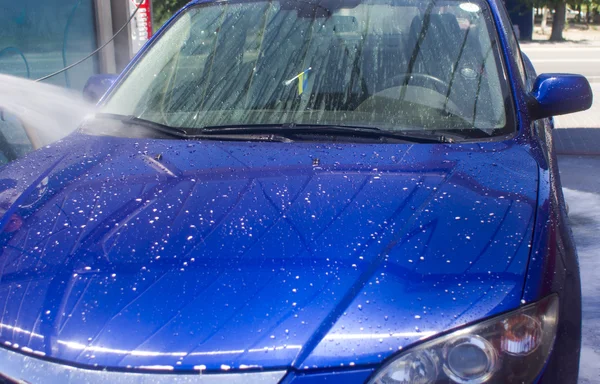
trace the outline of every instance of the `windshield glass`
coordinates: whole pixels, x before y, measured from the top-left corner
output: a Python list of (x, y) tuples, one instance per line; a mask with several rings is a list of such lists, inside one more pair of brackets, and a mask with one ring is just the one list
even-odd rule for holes
[(102, 112), (136, 117), (173, 127), (190, 128), (284, 124), (310, 124), (348, 126), (370, 126), (388, 130), (439, 130), (486, 131), (489, 135), (509, 134), (515, 129), (510, 113), (510, 98), (489, 11), (485, 2), (380, 0), (322, 0), (318, 2), (288, 1), (222, 2), (194, 6), (185, 11), (147, 51), (104, 105)]

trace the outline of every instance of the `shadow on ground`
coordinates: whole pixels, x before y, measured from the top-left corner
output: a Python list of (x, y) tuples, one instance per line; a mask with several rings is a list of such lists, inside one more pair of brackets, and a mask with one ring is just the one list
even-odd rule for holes
[(582, 283), (583, 305), (583, 324), (582, 347), (579, 384), (585, 384), (600, 383), (600, 243), (599, 239), (600, 229), (600, 157), (582, 156), (559, 156), (559, 165), (565, 198), (569, 207), (569, 217), (576, 243), (579, 257)]
[(558, 154), (565, 155), (600, 155), (600, 129), (584, 128), (568, 128), (566, 129), (554, 129), (553, 133), (555, 148)]

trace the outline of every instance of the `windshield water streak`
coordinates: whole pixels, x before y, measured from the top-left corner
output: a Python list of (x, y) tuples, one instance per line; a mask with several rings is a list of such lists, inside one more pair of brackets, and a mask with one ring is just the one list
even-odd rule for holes
[(102, 112), (137, 117), (170, 127), (200, 129), (205, 127), (307, 124), (322, 125), (375, 127), (384, 130), (460, 130), (464, 137), (470, 131), (499, 136), (514, 132), (509, 90), (503, 80), (503, 70), (488, 9), (484, 2), (379, 0), (366, 0), (340, 8), (340, 4), (266, 1), (214, 3), (188, 8), (148, 50), (106, 102)]

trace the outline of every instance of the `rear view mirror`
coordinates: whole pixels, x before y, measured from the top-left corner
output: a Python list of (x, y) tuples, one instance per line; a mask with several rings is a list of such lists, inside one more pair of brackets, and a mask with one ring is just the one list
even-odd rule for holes
[(114, 83), (119, 75), (109, 74), (101, 74), (99, 75), (94, 75), (89, 78), (83, 90), (83, 95), (86, 100), (94, 104), (98, 102), (106, 92)]
[(591, 107), (593, 100), (593, 94), (589, 82), (584, 76), (571, 74), (542, 74), (537, 77), (531, 93), (532, 99), (529, 110), (534, 120), (586, 110)]

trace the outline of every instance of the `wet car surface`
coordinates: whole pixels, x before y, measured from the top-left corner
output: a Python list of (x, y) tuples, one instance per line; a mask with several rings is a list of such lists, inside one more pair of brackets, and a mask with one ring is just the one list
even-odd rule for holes
[[(10, 379), (46, 383), (40, 363), (68, 382), (149, 382), (177, 380), (181, 382), (390, 383), (572, 382), (577, 376), (581, 320), (579, 274), (552, 149), (550, 115), (584, 108), (591, 96), (578, 76), (536, 76), (532, 68), (520, 70), (497, 4), (446, 2), (448, 7), (483, 16), (460, 30), (466, 40), (470, 30), (487, 25), (490, 40), (476, 46), (498, 46), (497, 56), (480, 56), (481, 71), (462, 65), (463, 84), (450, 78), (445, 100), (430, 69), (385, 85), (385, 70), (362, 76), (378, 91), (348, 86), (345, 100), (335, 87), (349, 82), (319, 76), (319, 60), (261, 73), (259, 53), (253, 70), (243, 59), (224, 72), (204, 72), (200, 79), (188, 74), (191, 59), (224, 64), (235, 58), (229, 47), (237, 41), (257, 49), (249, 35), (236, 41), (245, 12), (274, 15), (271, 22), (288, 27), (280, 12), (317, 38), (332, 16), (318, 14), (323, 7), (337, 13), (367, 4), (312, 4), (248, 2), (228, 5), (193, 4), (181, 13), (127, 69), (101, 104), (101, 112), (68, 137), (3, 167), (0, 173), (1, 238), (0, 301), (4, 307), (0, 329), (0, 372)], [(227, 30), (223, 51), (188, 51), (190, 41), (208, 42), (205, 29), (195, 30), (189, 25), (206, 23), (205, 7), (223, 19), (214, 25)], [(169, 65), (172, 74), (185, 69), (184, 82), (163, 72), (142, 71), (159, 62), (184, 28), (188, 38)], [(351, 34), (361, 14), (354, 20), (338, 19), (330, 31)], [(426, 11), (414, 44), (426, 46), (428, 18)], [(490, 81), (480, 109), (476, 82)], [(250, 76), (242, 98), (236, 88), (244, 74)], [(432, 12), (435, 3), (408, 3)], [(147, 85), (147, 92), (133, 91), (138, 83)], [(291, 31), (285, 42), (290, 45), (296, 37)], [(407, 64), (415, 68), (418, 53)], [(551, 89), (563, 90), (562, 100)]]

